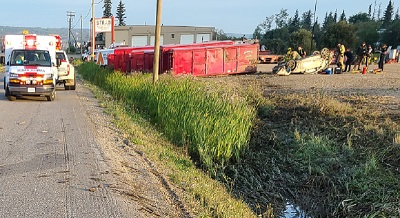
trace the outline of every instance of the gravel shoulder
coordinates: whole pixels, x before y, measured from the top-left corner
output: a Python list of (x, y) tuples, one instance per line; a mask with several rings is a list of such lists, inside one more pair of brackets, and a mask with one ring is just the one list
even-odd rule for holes
[(159, 173), (155, 165), (148, 160), (143, 153), (135, 149), (135, 146), (125, 138), (123, 134), (116, 128), (112, 122), (112, 117), (105, 112), (90, 89), (78, 79), (78, 87), (76, 91), (82, 104), (86, 110), (86, 114), (90, 121), (94, 131), (96, 142), (100, 147), (100, 151), (106, 165), (109, 170), (109, 179), (112, 183), (111, 187), (118, 197), (118, 202), (121, 208), (121, 211), (125, 211), (126, 217), (185, 217), (186, 213), (182, 210), (181, 205), (177, 204), (171, 189), (161, 173)]

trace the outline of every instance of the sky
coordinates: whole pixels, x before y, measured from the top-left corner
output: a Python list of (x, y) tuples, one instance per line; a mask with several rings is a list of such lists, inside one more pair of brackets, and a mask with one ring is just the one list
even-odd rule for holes
[[(297, 9), (300, 15), (309, 10), (314, 11), (314, 7), (316, 0), (281, 0), (275, 1), (261, 0), (162, 0), (162, 17), (161, 22), (163, 25), (190, 26), (198, 26), (213, 27), (226, 33), (247, 34), (252, 34), (257, 26), (264, 21), (266, 17), (279, 13), (281, 9), (287, 9), (289, 17), (293, 17)], [(77, 32), (81, 29), (80, 18), (82, 16), (83, 24), (83, 28), (88, 29), (92, 15), (91, 6), (93, 0), (23, 0), (17, 4), (13, 1), (9, 0), (2, 0), (2, 10), (0, 14), (0, 26), (31, 27), (54, 28), (68, 28), (68, 21), (67, 12), (75, 12), (75, 16), (73, 21), (72, 26)], [(338, 17), (344, 9), (347, 18), (360, 12), (368, 12), (369, 4), (373, 9), (376, 1), (376, 11), (381, 6), (382, 16), (390, 0), (317, 0), (317, 9), (316, 14), (320, 24), (323, 20), (326, 13), (338, 11)], [(126, 17), (125, 21), (127, 25), (155, 25), (156, 11), (157, 0), (122, 0), (126, 10)], [(94, 0), (95, 4), (94, 11), (97, 18), (102, 17), (103, 9), (103, 0)], [(112, 12), (115, 16), (119, 0), (113, 0)], [(392, 0), (394, 3), (394, 13), (399, 8), (400, 0)]]

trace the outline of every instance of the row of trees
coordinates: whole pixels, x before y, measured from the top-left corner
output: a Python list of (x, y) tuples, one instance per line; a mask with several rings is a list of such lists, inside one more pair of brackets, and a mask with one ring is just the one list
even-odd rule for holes
[[(116, 17), (118, 21), (118, 26), (124, 26), (126, 25), (125, 20), (126, 18), (125, 13), (126, 11), (124, 3), (122, 3), (122, 0), (120, 0), (118, 6), (117, 5)], [(112, 6), (112, 1), (110, 0), (104, 0), (103, 11), (103, 18), (108, 18), (113, 16), (111, 12)]]
[[(259, 40), (261, 45), (265, 45), (267, 49), (279, 54), (285, 53), (288, 47), (296, 47), (300, 45), (309, 53), (314, 50), (318, 50), (324, 47), (334, 49), (339, 41), (348, 48), (355, 49), (364, 41), (374, 47), (378, 47), (380, 44), (384, 43), (389, 45), (396, 46), (400, 44), (400, 18), (399, 9), (394, 14), (394, 3), (390, 0), (382, 17), (378, 14), (376, 17), (375, 8), (373, 13), (371, 4), (368, 11), (349, 16), (348, 20), (344, 11), (339, 16), (338, 11), (327, 13), (322, 24), (318, 23), (318, 19), (316, 18), (311, 10), (305, 12), (300, 15), (297, 9), (293, 17), (289, 17), (286, 9), (283, 9), (278, 13), (267, 18), (257, 26), (253, 34), (253, 38)], [(220, 30), (215, 33), (219, 39), (233, 39), (225, 35), (227, 34)]]

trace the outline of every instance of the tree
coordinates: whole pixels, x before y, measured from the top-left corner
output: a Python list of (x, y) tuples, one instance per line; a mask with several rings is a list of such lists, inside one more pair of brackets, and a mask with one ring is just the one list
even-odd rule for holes
[(355, 24), (354, 23), (356, 29), (355, 33), (358, 39), (357, 41), (357, 45), (359, 45), (363, 42), (366, 42), (366, 44), (374, 46), (380, 39), (380, 35), (377, 30), (380, 28), (380, 22), (373, 21), (370, 21), (366, 22), (359, 22)]
[[(299, 46), (301, 45), (304, 50), (311, 54), (311, 52), (310, 52), (313, 47), (313, 50), (316, 46), (315, 47), (315, 42), (312, 42), (312, 34), (309, 30), (303, 29), (299, 29), (299, 30), (291, 34), (291, 44)], [(313, 43), (313, 46), (310, 44)]]
[(116, 16), (118, 20), (119, 23), (118, 26), (124, 26), (126, 25), (125, 21), (124, 21), (126, 17), (125, 14), (126, 9), (125, 8), (124, 3), (123, 5), (122, 0), (120, 0), (119, 4), (118, 4)]
[(369, 5), (368, 14), (371, 19), (372, 15), (372, 4)]
[(386, 43), (387, 45), (391, 45), (395, 47), (399, 45), (400, 45), (400, 20), (395, 20), (389, 24), (384, 32), (383, 31), (381, 43)]
[(300, 22), (299, 13), (297, 9), (294, 16), (291, 20), (290, 18), (289, 27), (289, 32), (291, 33), (297, 31), (300, 27)]
[(275, 17), (276, 27), (278, 28), (282, 28), (286, 26), (287, 26), (288, 20), (288, 16), (289, 16), (287, 12), (287, 9), (281, 9), (280, 13), (276, 14)]
[(394, 7), (392, 1), (390, 0), (388, 5), (384, 13), (383, 22), (383, 27), (385, 28), (391, 23), (393, 16), (394, 11)]
[(271, 30), (272, 24), (275, 18), (275, 16), (273, 15), (269, 16), (271, 17), (266, 17), (266, 18), (262, 23), (257, 26), (258, 28), (259, 26), (261, 30), (263, 30), (264, 35), (266, 32)]
[(312, 29), (312, 14), (311, 10), (309, 10), (305, 12), (302, 15), (302, 19), (300, 23), (300, 27), (307, 30), (311, 31)]
[(112, 4), (111, 0), (104, 0), (104, 4), (102, 8), (104, 8), (103, 13), (103, 18), (107, 18), (112, 17), (111, 8), (112, 8)]
[(357, 37), (355, 33), (355, 27), (353, 24), (347, 23), (343, 21), (340, 21), (340, 22), (332, 24), (327, 27), (326, 31), (322, 37), (322, 42), (324, 47), (332, 48), (336, 47), (337, 43), (339, 42), (347, 47), (351, 48), (355, 46), (357, 42)]
[(349, 22), (354, 24), (360, 22), (366, 22), (371, 21), (371, 20), (368, 14), (367, 13), (363, 13), (361, 12), (357, 14), (349, 17)]
[(346, 16), (344, 11), (343, 9), (342, 15), (341, 13), (340, 20), (338, 21), (346, 21)]
[(255, 30), (253, 34), (253, 39), (259, 39), (259, 41), (262, 37), (262, 30), (260, 26), (261, 25), (258, 25)]
[(336, 21), (333, 15), (332, 16), (332, 12), (331, 13), (330, 11), (329, 16), (327, 12), (326, 14), (323, 25), (323, 29), (325, 29), (332, 24), (336, 23)]

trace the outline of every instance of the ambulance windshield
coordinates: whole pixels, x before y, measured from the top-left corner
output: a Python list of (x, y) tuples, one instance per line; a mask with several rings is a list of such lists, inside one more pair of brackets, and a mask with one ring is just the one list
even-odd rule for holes
[(13, 50), (11, 56), (10, 61), (10, 65), (26, 65), (43, 66), (47, 66), (45, 67), (51, 66), (51, 60), (49, 52), (45, 50)]

